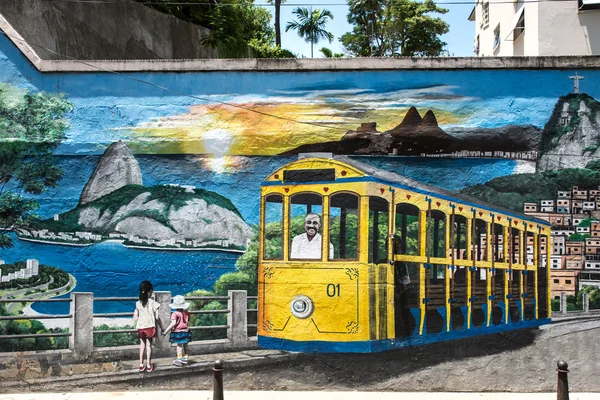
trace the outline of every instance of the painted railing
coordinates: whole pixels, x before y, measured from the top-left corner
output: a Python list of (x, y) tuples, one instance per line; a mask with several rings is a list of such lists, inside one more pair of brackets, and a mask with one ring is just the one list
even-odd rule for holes
[[(121, 297), (95, 298), (93, 293), (71, 293), (70, 298), (58, 299), (30, 299), (26, 298), (12, 299), (0, 299), (0, 304), (5, 303), (57, 302), (70, 303), (70, 314), (1, 316), (0, 321), (23, 320), (62, 320), (67, 323), (68, 331), (48, 333), (36, 333), (5, 335), (0, 335), (0, 340), (57, 337), (68, 337), (68, 348), (63, 350), (76, 359), (105, 358), (113, 353), (117, 356), (135, 356), (139, 350), (139, 345), (135, 344), (119, 346), (103, 347), (94, 345), (94, 337), (109, 334), (137, 335), (137, 329), (95, 329), (94, 319), (103, 318), (119, 318), (115, 322), (120, 326), (133, 326), (133, 312), (137, 298), (133, 297)], [(190, 310), (191, 315), (227, 315), (226, 324), (190, 326), (190, 331), (226, 331), (225, 338), (194, 340), (190, 343), (190, 351), (197, 354), (239, 350), (257, 347), (256, 337), (248, 334), (256, 331), (256, 324), (249, 324), (247, 319), (256, 320), (257, 306), (257, 297), (248, 296), (246, 291), (231, 290), (227, 296), (212, 296), (186, 297), (186, 301), (227, 302), (227, 306), (222, 309), (208, 310)], [(155, 292), (155, 300), (161, 305), (158, 314), (163, 327), (168, 327), (171, 310), (169, 306), (172, 297), (170, 292)], [(104, 313), (94, 313), (94, 304), (99, 302), (131, 302), (131, 312)], [(160, 329), (157, 328), (158, 334), (153, 344), (153, 353), (160, 355), (171, 355), (174, 351), (168, 337), (160, 335)], [(37, 354), (45, 351), (36, 350)], [(249, 302), (253, 304), (249, 308)]]
[(574, 309), (569, 310), (568, 306), (567, 297), (568, 297), (566, 292), (561, 292), (560, 297), (560, 310), (552, 312), (552, 318), (556, 320), (561, 319), (568, 317), (596, 317), (600, 316), (600, 309), (590, 309), (590, 303), (589, 294), (585, 293), (582, 294), (582, 302), (581, 309), (573, 310)]

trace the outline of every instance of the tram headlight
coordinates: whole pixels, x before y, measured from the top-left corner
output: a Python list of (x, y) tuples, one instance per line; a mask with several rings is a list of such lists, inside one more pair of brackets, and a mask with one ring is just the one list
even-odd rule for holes
[(292, 314), (296, 317), (302, 319), (306, 318), (310, 316), (314, 310), (313, 302), (310, 298), (304, 295), (300, 295), (295, 297), (292, 301), (290, 306)]

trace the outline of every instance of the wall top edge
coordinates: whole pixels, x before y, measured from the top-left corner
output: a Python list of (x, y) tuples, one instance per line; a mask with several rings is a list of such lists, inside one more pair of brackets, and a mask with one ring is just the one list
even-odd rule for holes
[(336, 59), (207, 59), (185, 60), (41, 60), (33, 63), (40, 72), (97, 72), (101, 71), (112, 72), (143, 72), (147, 71), (160, 72), (204, 72), (243, 71), (266, 72), (299, 71), (352, 71), (385, 70), (416, 70), (499, 69), (600, 69), (600, 56), (548, 56), (544, 57), (449, 57), (427, 58), (358, 58)]
[(573, 55), (565, 56), (519, 57), (442, 57), (426, 58), (422, 57), (402, 58), (352, 58), (330, 59), (203, 59), (189, 60), (183, 59), (167, 60), (163, 59), (147, 60), (47, 60), (41, 59), (35, 50), (35, 45), (30, 45), (8, 22), (0, 12), (0, 33), (4, 33), (30, 62), (41, 72), (211, 72), (241, 72), (246, 71), (263, 72), (304, 71), (308, 72), (335, 71), (419, 70), (532, 69), (600, 69), (600, 55), (589, 56)]

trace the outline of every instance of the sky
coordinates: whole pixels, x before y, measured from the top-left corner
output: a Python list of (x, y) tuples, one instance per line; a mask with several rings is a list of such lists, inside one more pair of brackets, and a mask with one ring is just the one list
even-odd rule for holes
[[(292, 12), (296, 7), (310, 7), (330, 10), (335, 19), (329, 22), (326, 29), (335, 35), (335, 40), (330, 44), (326, 41), (322, 41), (315, 45), (314, 52), (314, 58), (322, 57), (319, 49), (326, 46), (336, 53), (343, 53), (343, 48), (338, 39), (345, 33), (351, 31), (352, 27), (346, 20), (348, 9), (346, 0), (289, 0), (282, 5), (281, 15), (282, 35), (282, 47), (290, 50), (299, 56), (310, 57), (311, 51), (310, 44), (299, 38), (296, 31), (285, 32), (285, 25), (294, 19)], [(444, 5), (443, 1), (439, 1), (437, 5), (449, 9), (448, 13), (435, 15), (442, 17), (450, 26), (449, 32), (441, 37), (447, 44), (446, 48), (451, 56), (462, 57), (473, 56), (473, 43), (475, 31), (475, 23), (467, 20), (474, 4), (456, 4)], [(266, 5), (273, 15), (274, 7), (268, 5), (267, 0), (255, 0), (256, 5)]]

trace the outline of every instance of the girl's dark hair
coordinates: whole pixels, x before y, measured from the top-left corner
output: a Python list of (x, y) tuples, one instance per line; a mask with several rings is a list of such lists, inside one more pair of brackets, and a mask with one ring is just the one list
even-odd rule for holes
[(148, 299), (148, 294), (152, 289), (153, 291), (153, 286), (151, 282), (146, 280), (140, 283), (140, 291), (139, 298), (141, 302), (143, 307), (145, 307), (147, 303)]

